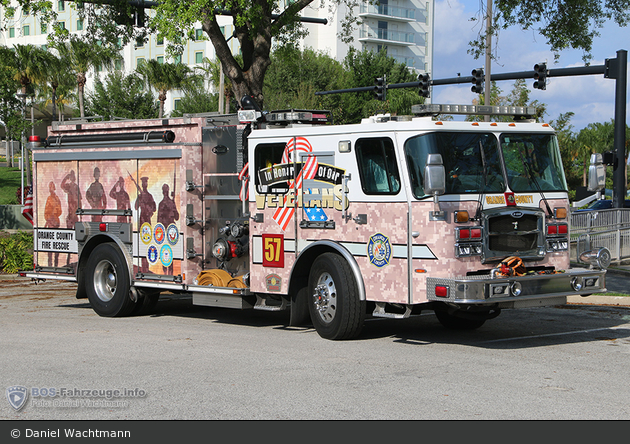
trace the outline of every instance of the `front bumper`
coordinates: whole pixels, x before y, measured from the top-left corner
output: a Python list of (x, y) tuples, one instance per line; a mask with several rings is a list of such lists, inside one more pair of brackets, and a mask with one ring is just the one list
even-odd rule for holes
[(491, 278), (487, 276), (472, 276), (452, 279), (427, 277), (427, 296), (429, 301), (437, 301), (458, 304), (498, 304), (531, 301), (540, 301), (536, 305), (548, 305), (543, 302), (549, 299), (549, 305), (554, 305), (562, 298), (572, 295), (587, 296), (594, 293), (606, 292), (605, 279), (606, 270), (596, 269), (574, 268), (561, 273), (549, 274)]

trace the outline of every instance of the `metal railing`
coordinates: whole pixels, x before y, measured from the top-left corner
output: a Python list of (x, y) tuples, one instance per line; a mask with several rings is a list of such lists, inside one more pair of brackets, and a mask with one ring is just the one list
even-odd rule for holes
[(611, 253), (612, 262), (619, 262), (630, 257), (630, 208), (626, 209), (612, 209), (592, 211), (575, 212), (570, 215), (570, 231), (571, 235), (570, 244), (570, 260), (577, 262), (580, 254), (585, 251), (599, 247), (606, 247)]

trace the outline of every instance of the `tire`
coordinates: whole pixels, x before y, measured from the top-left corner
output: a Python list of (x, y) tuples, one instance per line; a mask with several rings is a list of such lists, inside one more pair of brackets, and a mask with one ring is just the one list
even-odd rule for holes
[(86, 265), (86, 290), (89, 301), (92, 307), (97, 314), (104, 317), (117, 317), (129, 315), (136, 305), (130, 298), (130, 287), (128, 267), (124, 257), (115, 243), (104, 243), (97, 246), (91, 253)]
[(358, 336), (362, 329), (365, 318), (365, 302), (360, 300), (357, 286), (350, 266), (339, 255), (332, 253), (324, 253), (314, 261), (309, 277), (309, 311), (313, 325), (320, 336), (326, 339), (336, 340), (343, 339), (350, 339)]
[(480, 327), (485, 323), (486, 319), (473, 319), (460, 317), (450, 314), (445, 311), (435, 311), (435, 314), (441, 324), (446, 328), (456, 330), (471, 330), (476, 329)]

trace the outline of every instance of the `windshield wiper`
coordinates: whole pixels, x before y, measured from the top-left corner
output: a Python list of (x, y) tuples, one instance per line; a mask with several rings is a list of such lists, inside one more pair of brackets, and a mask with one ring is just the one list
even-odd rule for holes
[(541, 196), (547, 210), (549, 216), (553, 216), (551, 209), (539, 183), (538, 183), (537, 179), (533, 174), (531, 167), (528, 161), (524, 158), (522, 153), (517, 149), (521, 157), (521, 160), (525, 166), (525, 170), (527, 174), (527, 178), (529, 182), (533, 184)]

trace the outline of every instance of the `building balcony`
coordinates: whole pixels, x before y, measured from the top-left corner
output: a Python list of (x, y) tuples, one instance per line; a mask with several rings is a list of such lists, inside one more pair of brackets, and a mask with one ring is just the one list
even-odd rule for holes
[(387, 18), (388, 20), (403, 21), (408, 22), (419, 21), (426, 24), (426, 10), (415, 8), (408, 8), (396, 7), (388, 5), (381, 5), (363, 4), (360, 6), (359, 17), (370, 17), (380, 19)]
[(359, 41), (365, 43), (388, 44), (392, 44), (404, 46), (426, 46), (426, 39), (424, 35), (411, 32), (390, 31), (386, 29), (364, 26), (359, 29)]

